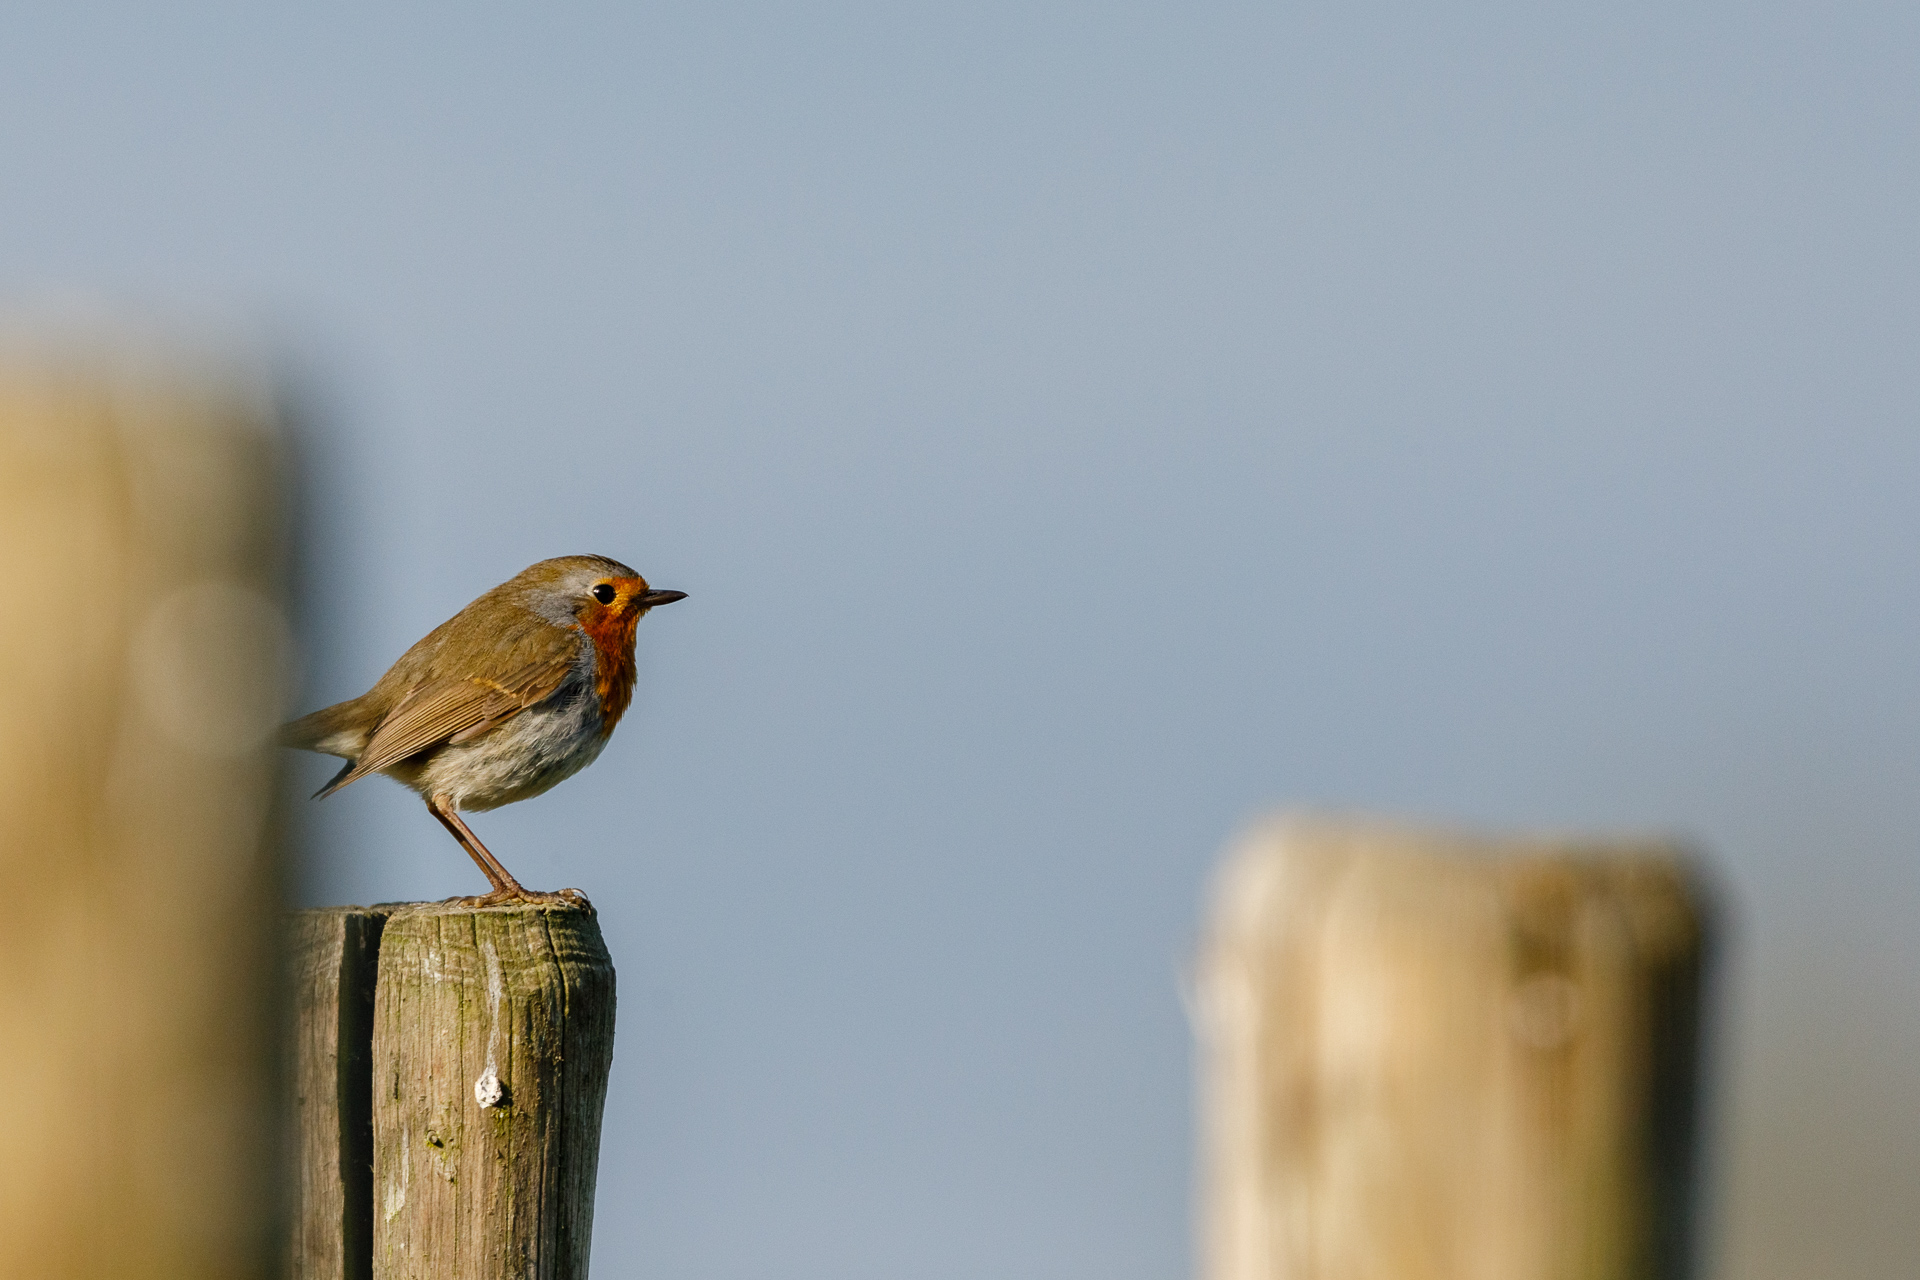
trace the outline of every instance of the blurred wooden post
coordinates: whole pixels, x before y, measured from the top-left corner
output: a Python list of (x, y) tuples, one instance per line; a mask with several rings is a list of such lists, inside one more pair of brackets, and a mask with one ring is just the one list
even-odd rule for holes
[(1704, 910), (1684, 858), (1667, 846), (1484, 841), (1382, 825), (1294, 819), (1255, 832), (1231, 857), (1220, 879), (1199, 980), (1198, 1023), (1204, 1046), (1204, 1243), (1207, 1280), (1671, 1280), (1688, 1274)]
[[(389, 1280), (586, 1280), (600, 1128), (613, 1047), (614, 972), (594, 915), (576, 909), (521, 906), (476, 909), (430, 902), (394, 907), (380, 928), (364, 908), (305, 913), (296, 921), (296, 972), (313, 975), (295, 1034), (296, 1077), (314, 1083), (319, 1105), (302, 1104), (299, 1149), (306, 1154), (298, 1228), (293, 1273), (297, 1279), (368, 1276)], [(370, 994), (366, 1061), (348, 1054), (348, 1011)], [(377, 983), (369, 984), (372, 969), (354, 959), (353, 929), (377, 944)], [(352, 1101), (334, 1107), (324, 1100), (330, 1088), (341, 1098), (370, 1097), (370, 1123), (359, 1129)], [(372, 1149), (370, 1179), (348, 1154), (357, 1132)], [(329, 1176), (328, 1158), (341, 1152), (337, 1175)]]
[(267, 1275), (275, 1242), (274, 929), (279, 912), (277, 761), (269, 738), (280, 714), (287, 661), (282, 460), (267, 399), (223, 382), (104, 357), (0, 366), (0, 877), (10, 901), (0, 946), (0, 1276), (203, 1280)]

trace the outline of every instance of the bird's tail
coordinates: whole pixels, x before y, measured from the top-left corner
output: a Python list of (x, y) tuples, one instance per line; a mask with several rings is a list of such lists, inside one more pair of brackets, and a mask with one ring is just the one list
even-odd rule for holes
[(323, 799), (355, 779), (358, 762), (350, 758), (335, 775), (321, 788), (311, 795), (310, 799)]
[(283, 725), (277, 735), (280, 745), (350, 758), (357, 757), (365, 747), (367, 736), (366, 730), (358, 728), (358, 699), (321, 709)]
[(349, 781), (370, 736), (358, 698), (325, 708), (285, 724), (277, 737), (281, 745), (344, 757), (348, 763), (313, 798), (323, 798)]

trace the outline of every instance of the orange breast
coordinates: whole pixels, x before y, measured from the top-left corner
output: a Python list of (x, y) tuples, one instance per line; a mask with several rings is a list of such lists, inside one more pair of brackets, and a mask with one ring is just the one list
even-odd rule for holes
[(601, 731), (603, 737), (610, 734), (631, 701), (635, 675), (635, 630), (640, 615), (636, 610), (595, 611), (599, 616), (583, 621), (582, 626), (596, 648), (596, 692), (600, 700), (603, 719)]

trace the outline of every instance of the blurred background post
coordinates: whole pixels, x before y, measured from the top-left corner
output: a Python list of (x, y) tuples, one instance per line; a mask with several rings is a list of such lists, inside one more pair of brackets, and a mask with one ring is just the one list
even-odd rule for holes
[(287, 533), (283, 465), (268, 398), (221, 374), (120, 354), (0, 363), (0, 872), (12, 900), (0, 941), (0, 1076), (9, 1118), (0, 1128), (0, 1276), (218, 1279), (266, 1274), (275, 1244), (274, 941), (281, 913), (276, 766), (271, 743), (290, 657), (283, 574)]
[(1690, 1273), (1704, 919), (1702, 896), (1683, 853), (1657, 844), (1492, 840), (1371, 822), (1294, 819), (1271, 824), (1246, 837), (1222, 871), (1202, 970), (1199, 1020), (1206, 1056), (1204, 1237), (1207, 1280), (1279, 1280), (1341, 1276), (1428, 1280), (1676, 1280)]

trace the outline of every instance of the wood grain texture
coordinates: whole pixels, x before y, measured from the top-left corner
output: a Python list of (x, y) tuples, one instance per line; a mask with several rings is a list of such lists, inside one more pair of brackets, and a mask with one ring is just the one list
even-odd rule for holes
[(1704, 907), (1687, 859), (1668, 845), (1488, 840), (1376, 824), (1292, 819), (1255, 832), (1232, 856), (1219, 881), (1196, 1006), (1205, 1049), (1204, 1273), (1212, 1280), (1670, 1280), (1688, 1274)]
[(372, 1180), (371, 1042), (380, 934), (391, 907), (338, 907), (297, 912), (290, 920), (287, 968), (292, 1010), (286, 1079), (290, 1088), (290, 1209), (287, 1269), (293, 1280), (371, 1280)]
[(0, 875), (11, 901), (0, 938), (0, 1078), (0, 1276), (219, 1280), (270, 1275), (275, 1255), (280, 1092), (275, 1081), (281, 824), (277, 754), (269, 739), (282, 710), (287, 653), (284, 474), (269, 401), (221, 378), (183, 372), (157, 358), (69, 356), (0, 363)]
[(476, 909), (431, 903), (397, 910), (383, 930), (373, 1044), (375, 1158), (373, 1275), (383, 1280), (585, 1280), (588, 1267), (600, 1126), (613, 1047), (615, 1000), (613, 968), (593, 914), (573, 909), (519, 906)]

